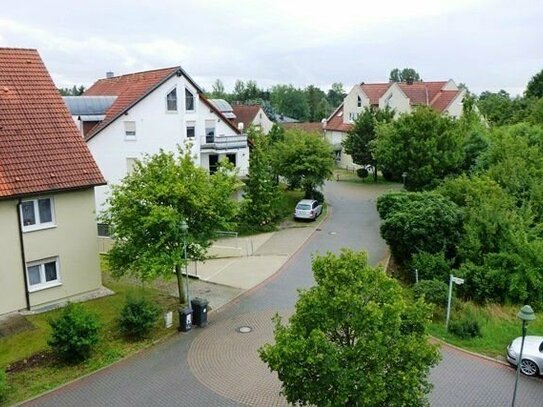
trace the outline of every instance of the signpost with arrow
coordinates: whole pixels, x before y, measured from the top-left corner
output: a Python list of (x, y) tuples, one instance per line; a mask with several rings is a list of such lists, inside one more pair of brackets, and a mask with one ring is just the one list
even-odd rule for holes
[(453, 283), (459, 285), (463, 284), (464, 283), (464, 279), (457, 277), (456, 277), (451, 274), (450, 277), (449, 287), (448, 298), (448, 303), (446, 317), (446, 330), (448, 330), (448, 328), (450, 317), (451, 304), (452, 296)]

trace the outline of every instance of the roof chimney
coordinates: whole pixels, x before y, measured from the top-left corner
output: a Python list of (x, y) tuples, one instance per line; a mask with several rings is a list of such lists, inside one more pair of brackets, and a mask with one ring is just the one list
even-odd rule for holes
[(109, 78), (107, 79), (114, 77), (114, 72), (110, 71), (106, 72), (106, 78)]

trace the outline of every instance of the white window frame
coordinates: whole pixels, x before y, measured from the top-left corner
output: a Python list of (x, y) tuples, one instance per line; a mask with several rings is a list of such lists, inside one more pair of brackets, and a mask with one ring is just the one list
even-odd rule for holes
[[(168, 91), (165, 98), (166, 108), (166, 112), (169, 113), (177, 113), (178, 111), (178, 104), (179, 100), (178, 99), (177, 88), (175, 87)], [(173, 91), (175, 94), (175, 109), (171, 109), (169, 108), (168, 99), (169, 95), (172, 94)]]
[[(26, 275), (28, 286), (28, 292), (34, 292), (49, 288), (56, 287), (62, 285), (60, 274), (60, 263), (58, 257), (50, 257), (52, 258), (41, 259), (36, 261), (28, 262), (26, 265)], [(55, 262), (56, 275), (56, 279), (48, 282), (45, 281), (45, 263), (52, 263)], [(29, 276), (28, 269), (34, 266), (39, 266), (40, 277), (41, 283), (31, 285)]]
[[(186, 122), (185, 131), (185, 137), (188, 139), (192, 140), (196, 138), (196, 129), (197, 131), (196, 121), (188, 121)], [(191, 127), (194, 129), (194, 134), (193, 136), (189, 136), (188, 133), (188, 128)]]
[(136, 157), (126, 157), (127, 175), (127, 176), (132, 174), (134, 170), (135, 162), (136, 162), (138, 158)]
[[(135, 140), (137, 136), (136, 121), (130, 120), (123, 122), (124, 127), (125, 139), (130, 141)], [(132, 130), (127, 128), (129, 123), (133, 123), (133, 132)]]
[[(185, 92), (184, 96), (185, 96), (184, 100), (185, 104), (185, 111), (188, 112), (195, 112), (196, 110), (196, 98), (194, 92), (187, 88), (185, 88)], [(193, 108), (191, 109), (188, 108), (187, 103), (187, 91), (192, 96), (193, 102)]]
[[(43, 196), (30, 199), (26, 199), (21, 201), (20, 210), (20, 219), (23, 232), (27, 232), (46, 229), (56, 227), (56, 223), (54, 205), (54, 201), (53, 197), (49, 196)], [(46, 199), (50, 201), (51, 215), (51, 221), (45, 222), (41, 222), (38, 204), (39, 200), (46, 200)], [(33, 202), (34, 216), (37, 223), (30, 225), (25, 225), (22, 204), (26, 203), (29, 202)]]

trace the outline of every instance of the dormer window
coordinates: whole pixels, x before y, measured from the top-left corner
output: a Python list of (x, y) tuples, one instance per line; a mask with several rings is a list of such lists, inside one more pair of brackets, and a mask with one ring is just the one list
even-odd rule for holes
[(362, 100), (360, 96), (357, 96), (357, 107), (360, 107), (358, 108), (362, 107)]
[(186, 111), (194, 111), (194, 95), (187, 89), (185, 89), (185, 105)]
[(167, 107), (167, 111), (172, 112), (176, 112), (177, 110), (177, 95), (176, 88), (174, 88), (167, 94), (166, 99)]

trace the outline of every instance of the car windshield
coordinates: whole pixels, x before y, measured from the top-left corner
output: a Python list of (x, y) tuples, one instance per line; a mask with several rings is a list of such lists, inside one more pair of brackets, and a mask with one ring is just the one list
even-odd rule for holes
[(298, 204), (296, 208), (296, 209), (301, 210), (307, 210), (311, 209), (311, 206), (308, 204)]

